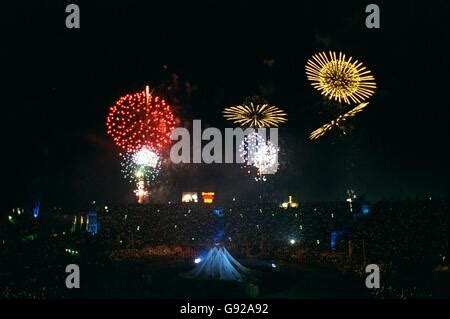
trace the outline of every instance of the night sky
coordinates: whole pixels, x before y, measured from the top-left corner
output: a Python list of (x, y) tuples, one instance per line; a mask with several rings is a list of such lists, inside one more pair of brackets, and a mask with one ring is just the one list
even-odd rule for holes
[[(300, 201), (342, 200), (349, 186), (369, 200), (434, 196), (448, 198), (448, 1), (301, 1), (271, 2), (251, 1), (126, 1), (75, 1), (81, 8), (81, 29), (65, 29), (65, 6), (73, 1), (25, 1), (12, 5), (2, 4), (1, 30), (2, 124), (2, 208), (14, 205), (30, 206), (40, 196), (44, 205), (81, 206), (93, 200), (108, 203), (131, 202), (133, 186), (121, 177), (118, 150), (106, 134), (105, 120), (108, 109), (121, 95), (142, 90), (146, 84), (156, 88), (175, 105), (175, 111), (186, 125), (193, 119), (201, 119), (204, 126), (231, 127), (221, 116), (224, 107), (238, 104), (250, 95), (261, 95), (288, 113), (288, 122), (280, 129), (281, 169), (266, 185), (256, 185), (242, 174), (237, 165), (169, 165), (155, 191), (155, 200), (179, 200), (181, 191), (215, 190), (223, 199), (236, 195), (251, 200), (259, 188), (279, 200), (292, 192)], [(309, 57), (322, 50), (342, 51), (363, 62), (374, 74), (378, 88), (367, 109), (352, 120), (351, 136), (343, 140), (335, 133), (314, 142), (308, 140), (309, 133), (333, 117), (324, 110), (324, 99), (309, 85), (303, 67)], [(366, 29), (365, 5), (376, 2), (381, 8), (381, 29)], [(352, 170), (346, 169), (350, 157)]]

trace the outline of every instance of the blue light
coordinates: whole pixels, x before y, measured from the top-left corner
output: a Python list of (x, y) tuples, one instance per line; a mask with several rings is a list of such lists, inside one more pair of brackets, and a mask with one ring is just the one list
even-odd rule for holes
[(331, 236), (330, 245), (331, 250), (334, 251), (336, 250), (337, 242), (337, 237), (338, 235), (336, 231), (332, 231), (334, 232), (331, 232)]
[(213, 212), (214, 214), (220, 217), (223, 217), (224, 216), (223, 212), (223, 208), (217, 208), (219, 209), (214, 209)]
[(40, 208), (40, 201), (37, 201), (35, 204), (35, 206), (33, 212), (33, 217), (36, 219), (38, 217)]
[(96, 235), (99, 229), (99, 225), (97, 219), (97, 213), (95, 212), (89, 212), (87, 215), (87, 231), (93, 235)]
[(366, 204), (362, 204), (361, 206), (362, 212), (364, 215), (369, 213), (370, 212), (370, 208), (369, 205)]
[(203, 261), (198, 263), (193, 270), (185, 274), (189, 278), (199, 278), (210, 279), (227, 280), (240, 281), (242, 278), (242, 274), (248, 273), (250, 270), (243, 266), (235, 259), (229, 253), (224, 247), (214, 247), (208, 251), (207, 255), (202, 259)]
[(215, 243), (221, 242), (222, 239), (224, 235), (224, 225), (223, 216), (224, 216), (223, 212), (223, 208), (218, 208), (213, 210), (213, 214), (215, 215), (215, 224), (216, 231), (214, 236), (213, 239)]

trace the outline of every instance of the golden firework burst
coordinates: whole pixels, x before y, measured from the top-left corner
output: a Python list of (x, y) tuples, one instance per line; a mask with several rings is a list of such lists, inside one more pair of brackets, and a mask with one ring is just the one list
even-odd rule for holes
[(223, 116), (234, 123), (244, 127), (277, 127), (278, 125), (287, 121), (287, 114), (276, 106), (272, 106), (258, 98), (249, 98), (241, 105), (229, 107), (223, 110)]
[(328, 55), (324, 52), (318, 53), (308, 60), (305, 68), (307, 77), (311, 81), (312, 86), (319, 91), (323, 95), (328, 98), (339, 102), (343, 101), (348, 104), (355, 103), (361, 103), (373, 95), (376, 88), (375, 78), (371, 75), (371, 71), (367, 69), (359, 60), (352, 61), (352, 57), (346, 58), (345, 54), (340, 52), (338, 56), (335, 52), (330, 51)]
[(309, 137), (312, 140), (318, 139), (320, 137), (324, 135), (334, 127), (341, 127), (346, 120), (354, 116), (361, 111), (370, 103), (366, 102), (359, 104), (359, 105), (348, 112), (344, 114), (339, 116), (338, 118), (328, 123), (327, 123), (318, 129), (312, 132)]

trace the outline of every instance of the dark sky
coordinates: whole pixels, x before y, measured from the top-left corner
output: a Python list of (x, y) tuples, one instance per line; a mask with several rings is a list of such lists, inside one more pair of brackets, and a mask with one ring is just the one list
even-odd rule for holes
[[(301, 1), (271, 2), (251, 1), (128, 1), (75, 1), (81, 8), (81, 30), (65, 29), (65, 6), (72, 1), (26, 1), (13, 5), (2, 5), (1, 32), (2, 121), (1, 130), (3, 152), (2, 205), (30, 205), (39, 195), (47, 205), (81, 205), (90, 201), (115, 202), (131, 201), (132, 186), (121, 178), (118, 152), (105, 132), (105, 119), (109, 106), (123, 94), (142, 90), (146, 83), (159, 88), (163, 95), (174, 103), (177, 114), (183, 121), (202, 119), (204, 125), (224, 128), (227, 124), (221, 117), (222, 108), (239, 103), (247, 96), (258, 94), (287, 111), (289, 121), (280, 131), (281, 169), (268, 184), (256, 186), (242, 175), (238, 167), (228, 165), (170, 165), (162, 175), (156, 196), (178, 200), (181, 191), (213, 189), (224, 197), (237, 194), (251, 199), (256, 188), (280, 198), (292, 192), (301, 200), (341, 200), (350, 186), (370, 200), (423, 196), (448, 197), (448, 1), (376, 1), (381, 9), (381, 29), (366, 29), (365, 24), (365, 6), (373, 1)], [(364, 62), (376, 78), (378, 89), (367, 110), (353, 119), (351, 136), (344, 140), (333, 134), (313, 143), (307, 139), (309, 132), (333, 117), (324, 110), (323, 99), (309, 84), (304, 73), (305, 60), (320, 50), (342, 51)], [(187, 82), (195, 89), (189, 97), (184, 89)], [(274, 60), (272, 67), (265, 64), (264, 59)], [(173, 87), (174, 73), (177, 79), (178, 88)]]

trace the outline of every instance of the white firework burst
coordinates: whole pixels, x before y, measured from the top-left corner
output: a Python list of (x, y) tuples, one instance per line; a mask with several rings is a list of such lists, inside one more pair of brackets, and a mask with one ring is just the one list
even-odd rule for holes
[[(256, 168), (256, 176), (254, 177), (256, 181), (266, 181), (267, 179), (265, 175), (277, 173), (278, 167), (278, 149), (272, 142), (268, 141), (257, 132), (253, 132), (246, 136), (244, 138), (239, 147), (239, 154), (245, 166), (251, 166)], [(251, 173), (253, 171), (247, 168), (247, 172)]]

